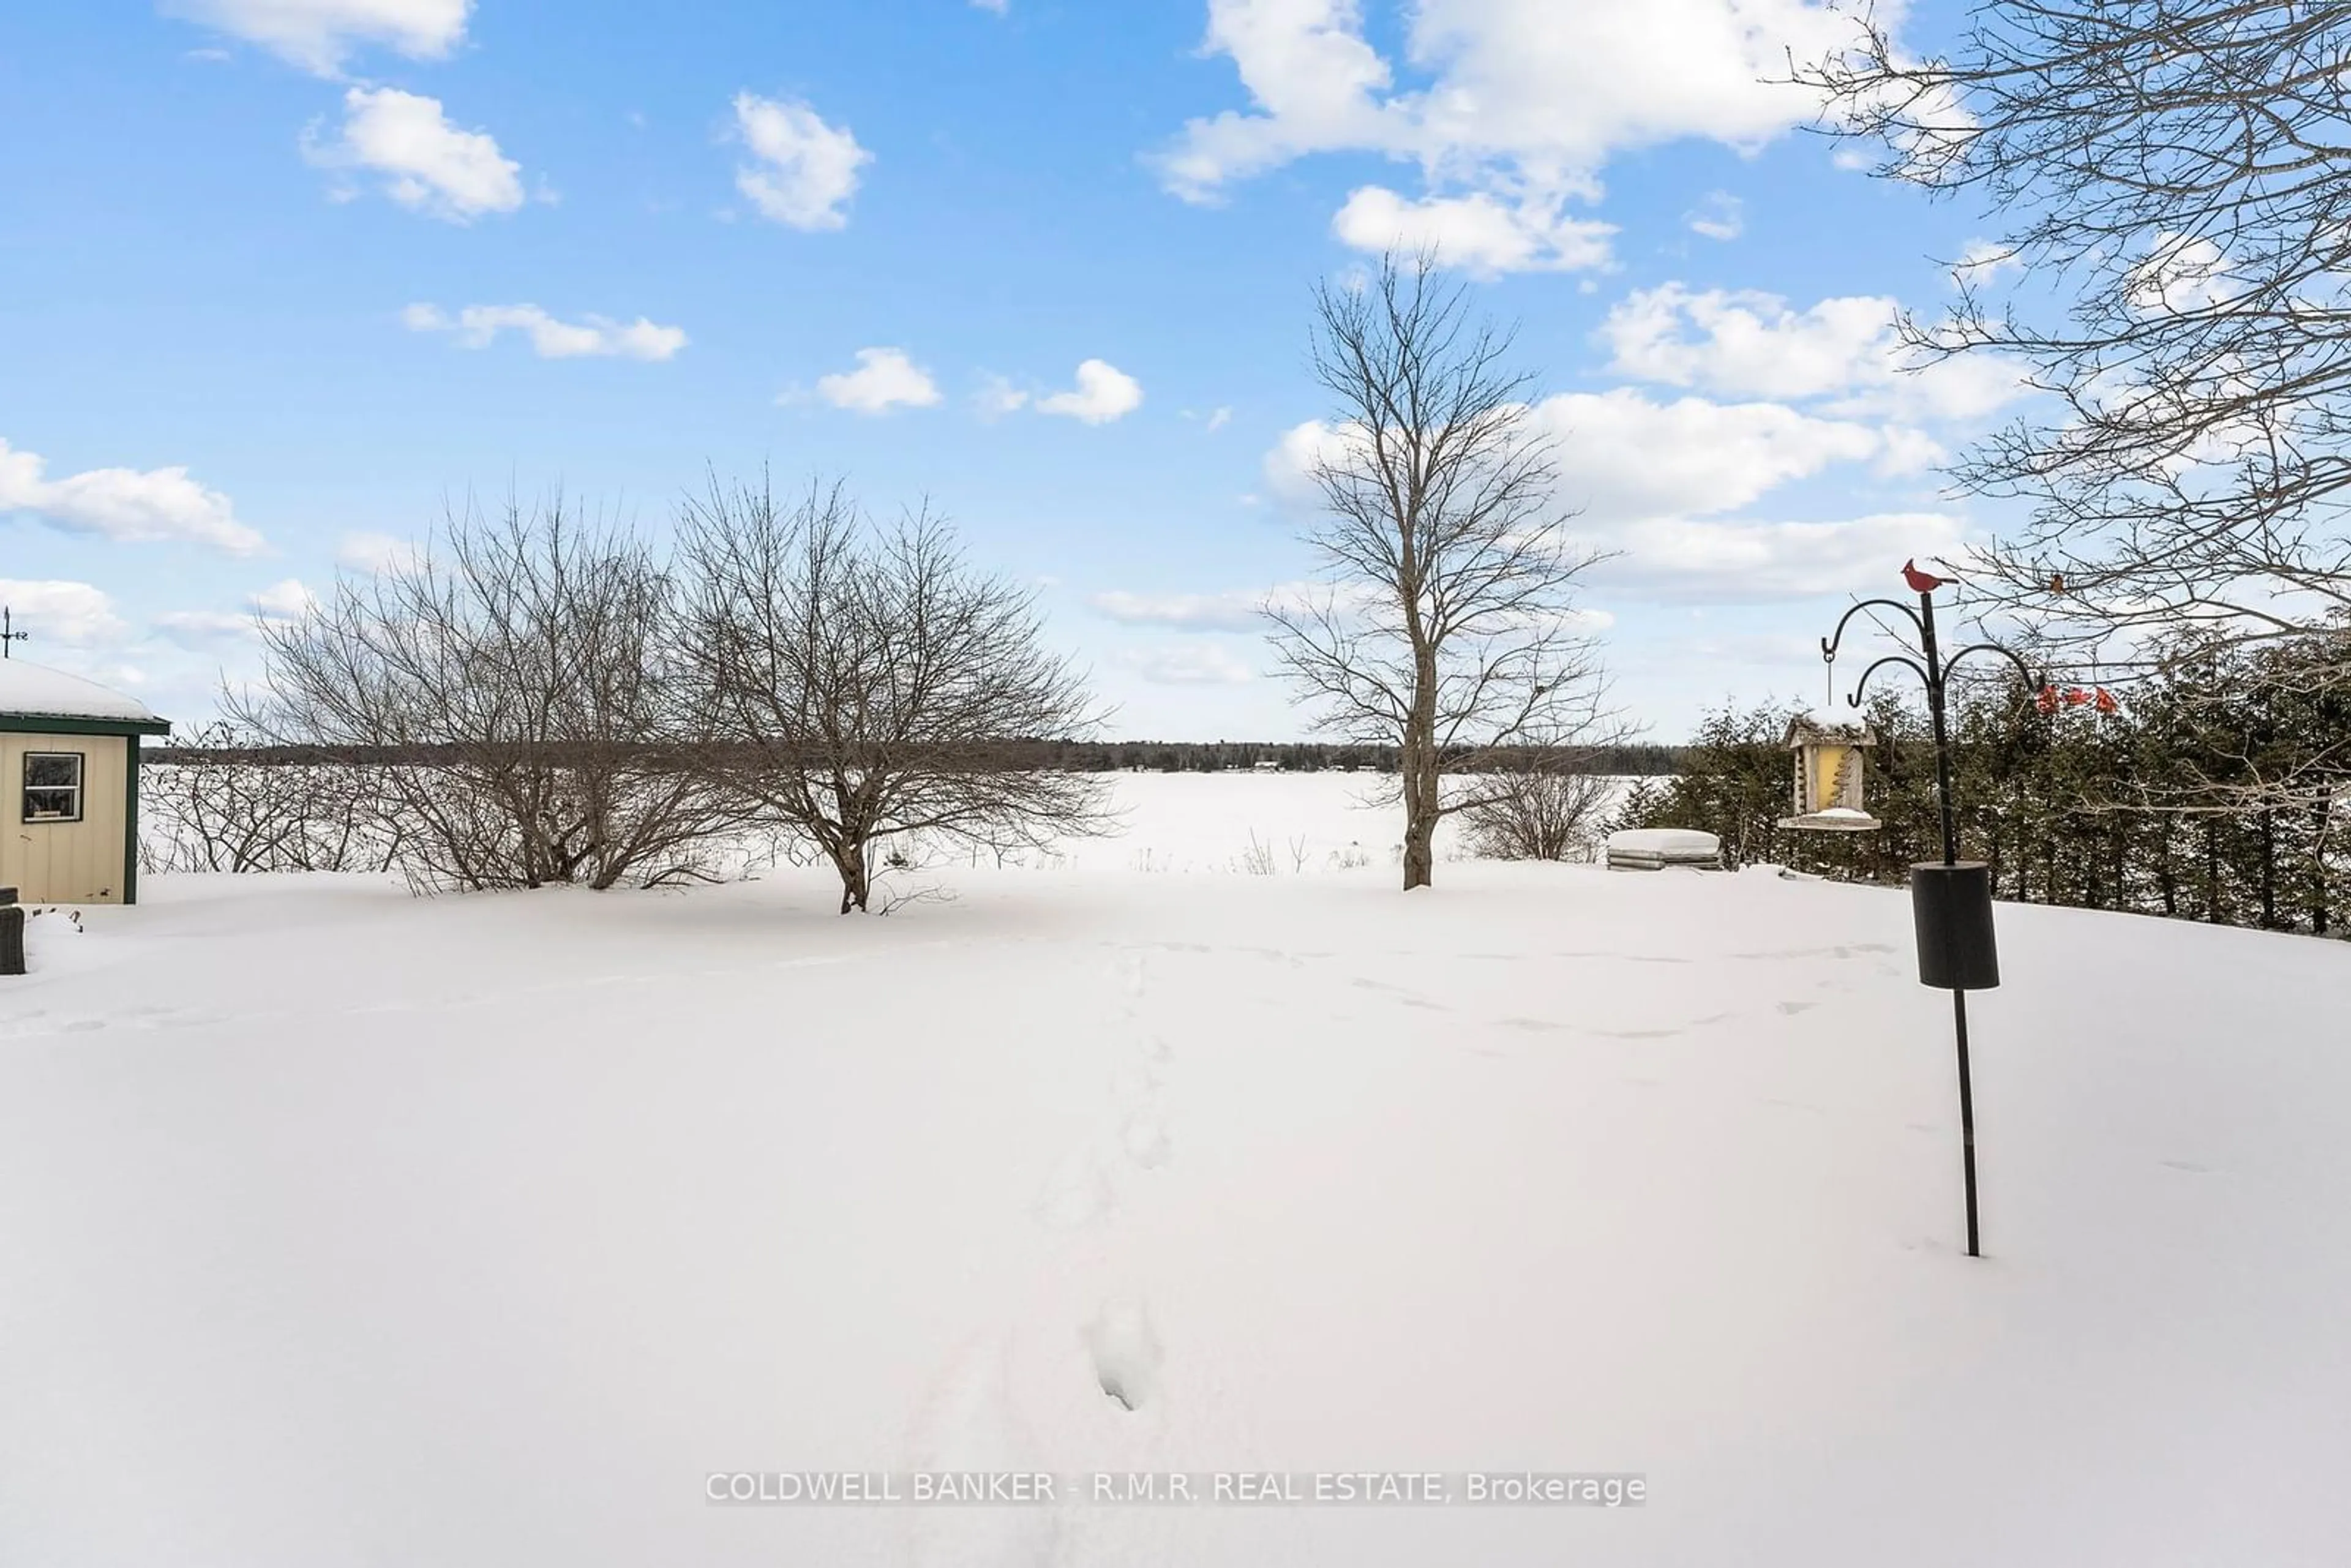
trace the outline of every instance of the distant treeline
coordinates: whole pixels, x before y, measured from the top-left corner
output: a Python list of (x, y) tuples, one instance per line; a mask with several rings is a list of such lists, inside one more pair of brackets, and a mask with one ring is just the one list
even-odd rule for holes
[[(1052, 742), (1016, 740), (956, 748), (955, 764), (965, 768), (1048, 768), (1076, 772), (1138, 771), (1212, 772), (1256, 770), (1395, 772), (1399, 757), (1395, 747), (1316, 743), (1111, 741)], [(149, 747), (142, 754), (149, 762), (168, 766), (240, 762), (274, 766), (428, 766), (447, 761), (458, 748), (447, 746), (341, 747), (202, 746)], [(1688, 747), (1634, 744), (1563, 748), (1550, 758), (1560, 771), (1594, 775), (1656, 777), (1677, 772)], [(1505, 748), (1489, 754), (1499, 765), (1523, 762), (1542, 756), (1530, 748)], [(560, 743), (534, 748), (534, 757), (560, 761)], [(615, 747), (574, 745), (570, 749), (611, 752)]]

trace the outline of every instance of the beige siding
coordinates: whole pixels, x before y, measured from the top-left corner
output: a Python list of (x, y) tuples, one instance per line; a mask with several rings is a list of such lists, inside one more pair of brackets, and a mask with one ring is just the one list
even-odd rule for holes
[[(123, 895), (125, 839), (126, 737), (35, 735), (0, 733), (0, 885), (16, 885), (26, 903), (120, 903)], [(27, 752), (78, 752), (84, 757), (82, 817), (78, 822), (26, 822), (23, 820), (25, 757)]]

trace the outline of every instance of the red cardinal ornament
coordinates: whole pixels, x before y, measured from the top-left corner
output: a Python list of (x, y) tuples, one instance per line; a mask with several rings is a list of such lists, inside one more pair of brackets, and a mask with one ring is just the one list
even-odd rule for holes
[(1903, 570), (1905, 580), (1912, 591), (1921, 593), (1928, 593), (1957, 580), (1935, 577), (1918, 570), (1913, 559), (1906, 561)]
[(2102, 686), (2095, 688), (2095, 706), (2097, 712), (2104, 714), (2113, 714), (2118, 711), (2118, 702), (2110, 692)]
[(2092, 694), (2080, 687), (2066, 688), (2063, 695), (2063, 700), (2068, 707), (2077, 707), (2092, 701)]
[(2036, 694), (2036, 706), (2039, 712), (2044, 715), (2053, 714), (2058, 706), (2058, 693), (2053, 685), (2043, 685)]

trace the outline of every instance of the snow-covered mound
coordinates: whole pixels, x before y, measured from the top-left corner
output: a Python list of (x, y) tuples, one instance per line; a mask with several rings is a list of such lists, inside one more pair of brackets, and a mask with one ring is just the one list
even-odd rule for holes
[[(1914, 983), (1903, 896), (1771, 875), (1615, 877), (1587, 868), (1451, 865), (1409, 897), (1376, 865), (1304, 878), (947, 869), (950, 900), (841, 920), (819, 875), (658, 894), (555, 892), (419, 901), (367, 880), (157, 878), (141, 906), (33, 921), (34, 975), (0, 983), (0, 1563), (57, 1564), (1225, 1563), (2317, 1564), (2343, 1560), (2339, 1474), (2351, 1456), (2351, 1061), (2330, 1022), (2351, 981), (2346, 946), (2094, 914), (2003, 907), (2003, 988), (1972, 1000), (1987, 1258), (1964, 1258), (1948, 1001)], [(1280, 1503), (715, 1506), (712, 1478), (944, 1470), (977, 1475), (1576, 1471), (1644, 1476), (1639, 1508)]]

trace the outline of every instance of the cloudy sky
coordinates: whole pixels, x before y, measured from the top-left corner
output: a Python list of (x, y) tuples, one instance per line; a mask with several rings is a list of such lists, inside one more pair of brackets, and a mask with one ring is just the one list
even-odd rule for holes
[[(0, 39), (0, 595), (35, 638), (18, 653), (133, 688), (171, 716), (201, 716), (214, 682), (255, 669), (254, 616), (292, 614), (339, 574), (371, 571), (465, 498), (565, 493), (656, 538), (703, 473), (843, 476), (877, 512), (931, 498), (985, 564), (1036, 583), (1052, 639), (1087, 662), (1130, 736), (1288, 737), (1301, 732), (1249, 611), (1304, 571), (1298, 458), (1328, 407), (1304, 371), (1311, 289), (1396, 244), (1437, 243), (1490, 314), (1517, 322), (1582, 535), (1621, 555), (1590, 580), (1622, 703), (1668, 739), (1722, 698), (1821, 693), (1815, 640), (1854, 591), (1886, 589), (1905, 556), (1945, 552), (1987, 519), (1945, 496), (1935, 466), (2014, 405), (2014, 382), (1990, 365), (1900, 374), (1886, 333), (1895, 306), (1934, 307), (1979, 236), (1972, 214), (1873, 180), (1816, 135), (1803, 93), (1758, 80), (1843, 38), (1844, 23), (1802, 0), (710, 0), (682, 8), (581, 0), (129, 0), (13, 8)], [(1952, 14), (1913, 5), (1903, 36), (1930, 48)]]

